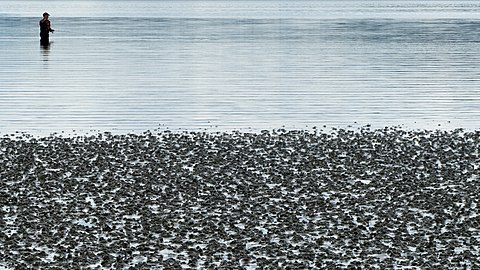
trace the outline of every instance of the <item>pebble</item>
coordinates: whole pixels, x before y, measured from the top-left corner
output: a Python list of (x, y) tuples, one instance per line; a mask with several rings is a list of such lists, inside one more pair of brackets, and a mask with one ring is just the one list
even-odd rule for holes
[(170, 132), (114, 135), (109, 133), (71, 137), (63, 137), (57, 134), (46, 137), (34, 137), (27, 134), (0, 137), (0, 268), (9, 269), (50, 268), (57, 269), (279, 269), (477, 269), (480, 265), (480, 232), (478, 211), (480, 203), (480, 132), (460, 130), (442, 131), (403, 130), (395, 127), (375, 130), (366, 127), (357, 130), (305, 131), (278, 130), (249, 133)]

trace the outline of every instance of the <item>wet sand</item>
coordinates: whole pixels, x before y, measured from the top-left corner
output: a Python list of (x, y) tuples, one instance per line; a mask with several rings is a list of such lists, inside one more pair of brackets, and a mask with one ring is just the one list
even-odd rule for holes
[(393, 128), (374, 130), (363, 128), (358, 130), (308, 131), (289, 131), (281, 130), (247, 133), (170, 132), (117, 135), (106, 133), (91, 136), (63, 137), (56, 135), (41, 138), (20, 134), (0, 138), (0, 268), (11, 269), (196, 269), (445, 269), (474, 269), (480, 266), (479, 167), (480, 131), (409, 131)]

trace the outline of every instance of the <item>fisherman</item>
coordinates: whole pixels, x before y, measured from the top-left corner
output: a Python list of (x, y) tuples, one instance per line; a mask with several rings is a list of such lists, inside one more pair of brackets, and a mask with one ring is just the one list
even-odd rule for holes
[(41, 39), (40, 41), (42, 46), (48, 46), (49, 44), (49, 34), (50, 32), (54, 32), (54, 29), (51, 28), (51, 23), (49, 19), (50, 14), (49, 14), (46, 12), (44, 12), (43, 15), (43, 19), (39, 21), (40, 29), (40, 35)]

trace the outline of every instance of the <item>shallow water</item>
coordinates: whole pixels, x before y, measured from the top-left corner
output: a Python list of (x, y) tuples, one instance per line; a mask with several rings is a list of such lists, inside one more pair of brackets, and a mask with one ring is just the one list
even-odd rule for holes
[[(65, 130), (140, 131), (148, 129), (237, 129), (308, 128), (325, 125), (338, 127), (371, 125), (377, 127), (400, 125), (410, 128), (477, 128), (480, 123), (480, 66), (480, 20), (477, 15), (480, 10), (480, 3), (473, 1), (200, 1), (52, 1), (49, 6), (40, 1), (1, 1), (0, 28), (6, 29), (0, 39), (0, 133), (18, 130), (34, 133), (45, 133)], [(51, 35), (52, 45), (47, 49), (39, 47), (38, 18), (45, 10), (49, 11), (55, 33)]]

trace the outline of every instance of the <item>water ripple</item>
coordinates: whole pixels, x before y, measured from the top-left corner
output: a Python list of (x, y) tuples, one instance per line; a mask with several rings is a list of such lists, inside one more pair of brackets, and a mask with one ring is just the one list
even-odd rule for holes
[[(52, 36), (53, 43), (47, 50), (38, 45), (37, 18), (30, 17), (0, 16), (0, 27), (11, 29), (0, 38), (0, 124), (2, 133), (16, 130), (50, 132), (64, 130), (115, 130), (124, 131), (163, 128), (197, 129), (201, 128), (240, 129), (302, 128), (327, 125), (340, 126), (371, 124), (376, 127), (399, 125), (415, 128), (461, 127), (477, 128), (479, 124), (480, 69), (477, 64), (480, 59), (479, 32), (480, 21), (458, 16), (458, 9), (444, 18), (412, 18), (399, 11), (389, 18), (375, 16), (390, 8), (382, 6), (366, 15), (323, 19), (305, 18), (223, 17), (147, 17), (135, 16), (130, 19), (109, 16), (52, 18), (56, 31)], [(325, 12), (322, 6), (316, 6), (318, 12)], [(292, 8), (302, 8), (301, 4), (292, 4)], [(443, 14), (448, 14), (448, 7), (444, 7)], [(138, 1), (140, 7), (147, 2)]]

